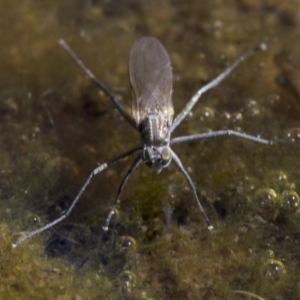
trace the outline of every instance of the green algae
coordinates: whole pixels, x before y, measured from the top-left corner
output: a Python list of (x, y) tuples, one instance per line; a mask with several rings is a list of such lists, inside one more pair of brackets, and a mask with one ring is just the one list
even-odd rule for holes
[[(290, 90), (276, 84), (276, 78), (281, 72), (273, 61), (274, 56), (284, 50), (292, 56), (290, 60), (299, 66), (299, 15), (296, 0), (283, 4), (279, 1), (268, 1), (263, 5), (258, 1), (150, 1), (41, 2), (28, 0), (19, 3), (0, 1), (1, 14), (0, 79), (0, 153), (1, 239), (0, 258), (1, 268), (0, 299), (244, 299), (248, 293), (257, 295), (264, 299), (296, 299), (300, 296), (298, 247), (299, 239), (299, 209), (296, 202), (299, 192), (299, 143), (265, 146), (228, 137), (173, 146), (190, 173), (215, 230), (209, 233), (184, 179), (172, 165), (157, 176), (144, 166), (140, 167), (129, 181), (122, 196), (122, 203), (108, 233), (102, 233), (101, 225), (116, 193), (119, 181), (129, 164), (127, 160), (95, 178), (70, 218), (63, 224), (12, 249), (10, 245), (25, 230), (32, 230), (54, 218), (67, 208), (86, 177), (96, 165), (139, 143), (139, 135), (133, 132), (106, 98), (94, 88), (58, 44), (58, 39), (64, 37), (80, 57), (112, 90), (130, 110), (130, 90), (128, 82), (128, 53), (134, 41), (142, 35), (153, 35), (162, 41), (170, 56), (174, 73), (173, 101), (177, 113), (196, 90), (247, 49), (262, 42), (268, 43), (268, 50), (247, 60), (220, 86), (203, 97), (188, 118), (183, 122), (174, 135), (190, 134), (213, 129), (230, 128), (265, 137), (284, 137), (299, 126), (299, 104)], [(266, 191), (272, 190), (273, 199)]]

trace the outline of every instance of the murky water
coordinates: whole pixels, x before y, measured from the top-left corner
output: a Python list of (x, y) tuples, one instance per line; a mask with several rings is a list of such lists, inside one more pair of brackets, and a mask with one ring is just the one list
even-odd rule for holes
[(91, 170), (97, 165), (140, 143), (139, 136), (120, 116), (110, 101), (95, 88), (58, 44), (59, 38), (65, 38), (80, 57), (126, 106), (130, 112), (131, 96), (128, 75), (128, 57), (131, 46), (140, 36), (151, 35), (159, 39), (168, 51), (173, 67), (173, 101), (176, 115), (198, 88), (218, 74), (242, 52), (262, 42), (268, 44), (268, 50), (249, 58), (217, 88), (203, 96), (191, 114), (174, 132), (173, 136), (228, 128), (268, 138), (300, 135), (299, 54), (300, 24), (299, 1), (206, 1), (45, 1), (0, 1), (0, 117), (0, 151), (1, 239), (0, 262), (1, 268), (0, 299), (252, 299), (296, 299), (300, 298), (299, 263), (299, 169), (299, 142), (267, 146), (231, 137), (218, 138), (177, 145), (173, 147), (192, 176), (203, 204), (215, 229), (210, 233), (183, 177), (173, 165), (157, 176), (145, 166), (140, 167), (130, 179), (123, 193), (121, 205), (109, 231), (103, 234), (101, 225), (115, 197), (118, 185), (130, 164), (129, 158), (95, 178), (71, 216), (66, 222), (11, 249), (11, 245), (23, 232), (32, 230), (52, 220), (67, 208)]

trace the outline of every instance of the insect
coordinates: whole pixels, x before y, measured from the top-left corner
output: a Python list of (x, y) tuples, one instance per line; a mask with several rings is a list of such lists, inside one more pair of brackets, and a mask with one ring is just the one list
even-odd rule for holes
[(174, 144), (218, 136), (231, 135), (265, 144), (273, 144), (287, 139), (268, 140), (231, 130), (223, 130), (178, 137), (171, 139), (171, 134), (174, 130), (190, 112), (201, 96), (207, 91), (215, 87), (224, 79), (244, 60), (258, 50), (265, 50), (266, 46), (263, 44), (246, 52), (238, 58), (218, 76), (195, 93), (180, 113), (173, 120), (174, 112), (172, 101), (172, 70), (169, 57), (163, 45), (154, 37), (143, 37), (135, 42), (130, 52), (129, 63), (129, 72), (132, 89), (132, 116), (128, 113), (117, 99), (108, 89), (103, 82), (97, 79), (94, 75), (83, 63), (63, 39), (58, 42), (69, 54), (90, 79), (95, 83), (114, 104), (120, 113), (131, 126), (140, 133), (142, 145), (129, 150), (107, 162), (100, 165), (93, 170), (68, 209), (58, 218), (42, 227), (33, 231), (18, 239), (12, 246), (15, 247), (25, 240), (50, 228), (68, 217), (93, 177), (117, 162), (133, 154), (136, 155), (126, 174), (120, 183), (114, 203), (103, 225), (103, 230), (108, 230), (109, 224), (117, 206), (123, 189), (129, 177), (142, 161), (158, 173), (173, 161), (179, 170), (185, 177), (190, 187), (199, 208), (210, 230), (213, 228), (201, 204), (191, 177), (183, 166), (179, 158), (170, 146)]

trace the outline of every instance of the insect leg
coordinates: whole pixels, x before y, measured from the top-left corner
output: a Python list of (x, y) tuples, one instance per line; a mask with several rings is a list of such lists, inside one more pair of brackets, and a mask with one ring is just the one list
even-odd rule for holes
[(103, 227), (102, 227), (104, 231), (107, 231), (109, 226), (110, 221), (115, 212), (115, 209), (119, 202), (119, 198), (126, 183), (129, 177), (132, 173), (138, 166), (141, 163), (142, 159), (141, 154), (139, 154), (135, 159), (131, 165), (129, 169), (123, 179), (119, 187), (118, 192), (113, 205), (104, 223)]
[(110, 161), (102, 164), (100, 165), (92, 171), (77, 195), (73, 201), (70, 207), (58, 218), (42, 227), (35, 230), (18, 239), (17, 241), (12, 244), (13, 249), (14, 248), (21, 243), (29, 238), (46, 230), (50, 228), (59, 223), (68, 217), (79, 200), (82, 194), (94, 176), (106, 169), (108, 167), (120, 160), (136, 152), (141, 150), (141, 146), (130, 150), (116, 157)]
[(220, 131), (215, 131), (204, 133), (186, 136), (178, 137), (175, 138), (170, 141), (170, 145), (199, 139), (203, 139), (208, 138), (220, 136), (236, 136), (245, 139), (253, 141), (259, 143), (266, 144), (270, 145), (278, 143), (293, 142), (295, 141), (295, 138), (291, 137), (279, 139), (265, 139), (258, 136), (255, 136), (240, 132), (232, 130), (218, 130)]
[(208, 226), (208, 229), (211, 230), (213, 229), (213, 226), (211, 225), (209, 220), (201, 204), (197, 194), (195, 186), (192, 181), (192, 180), (187, 172), (183, 166), (179, 158), (172, 149), (171, 151), (172, 155), (172, 158), (175, 164), (181, 172), (185, 177), (188, 182), (193, 193), (199, 208), (204, 217), (206, 222)]
[(192, 97), (181, 112), (177, 115), (172, 124), (170, 128), (170, 132), (172, 132), (182, 121), (189, 113), (197, 102), (201, 96), (203, 94), (207, 91), (215, 87), (230, 74), (238, 65), (248, 57), (256, 52), (260, 50), (265, 50), (266, 48), (266, 44), (262, 44), (257, 47), (251, 49), (245, 53), (243, 54), (238, 58), (228, 67), (218, 76), (210, 82), (198, 90)]
[(75, 53), (69, 46), (64, 39), (59, 39), (59, 43), (68, 53), (74, 60), (77, 64), (92, 81), (109, 97), (119, 111), (120, 113), (128, 122), (132, 126), (137, 130), (138, 130), (136, 123), (130, 114), (129, 114), (118, 100), (108, 89), (103, 82), (96, 78), (94, 74), (92, 73), (90, 69), (88, 69)]

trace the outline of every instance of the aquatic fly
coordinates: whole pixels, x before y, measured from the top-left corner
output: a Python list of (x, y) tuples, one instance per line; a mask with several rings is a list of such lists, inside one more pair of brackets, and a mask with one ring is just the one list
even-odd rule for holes
[(118, 204), (121, 193), (130, 175), (142, 161), (158, 173), (173, 161), (180, 171), (185, 177), (190, 187), (198, 206), (204, 217), (209, 229), (213, 228), (199, 200), (195, 186), (187, 171), (183, 166), (179, 158), (169, 145), (200, 139), (227, 135), (231, 135), (265, 144), (272, 144), (284, 140), (268, 140), (231, 130), (223, 130), (178, 137), (171, 139), (171, 134), (174, 130), (190, 112), (202, 94), (218, 85), (221, 81), (229, 75), (236, 66), (246, 58), (259, 50), (263, 50), (267, 47), (263, 44), (246, 52), (237, 59), (218, 76), (195, 93), (180, 113), (173, 120), (174, 112), (172, 101), (172, 70), (169, 57), (163, 45), (154, 37), (143, 37), (135, 42), (130, 52), (129, 65), (129, 72), (132, 89), (132, 116), (128, 113), (117, 99), (108, 89), (103, 82), (97, 79), (94, 75), (83, 63), (63, 39), (58, 42), (65, 49), (85, 73), (112, 101), (120, 113), (134, 129), (140, 132), (142, 146), (134, 148), (100, 165), (93, 170), (68, 209), (58, 218), (42, 227), (27, 234), (16, 241), (13, 245), (13, 248), (25, 240), (52, 227), (68, 217), (92, 178), (99, 173), (120, 160), (133, 154), (137, 154), (121, 183), (113, 205), (103, 225), (103, 230), (108, 230), (108, 226)]

